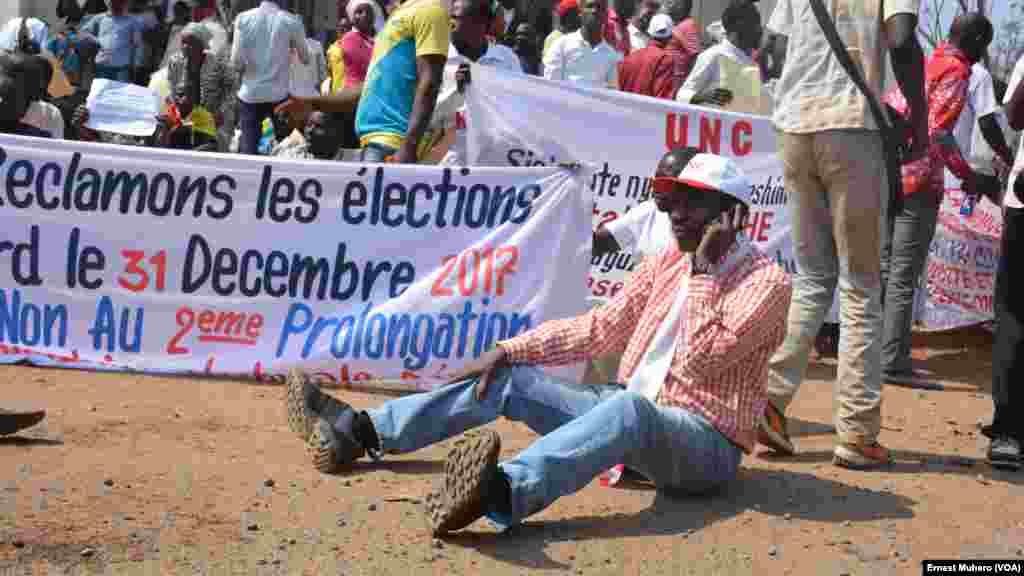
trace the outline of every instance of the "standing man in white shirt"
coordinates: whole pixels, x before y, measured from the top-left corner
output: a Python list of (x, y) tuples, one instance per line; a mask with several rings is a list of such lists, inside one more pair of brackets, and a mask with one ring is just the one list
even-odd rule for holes
[(604, 41), (604, 26), (607, 15), (607, 0), (581, 0), (581, 27), (577, 31), (559, 38), (552, 46), (544, 61), (544, 77), (550, 80), (565, 81), (597, 87), (617, 89), (618, 83), (617, 65), (623, 57)]
[(439, 164), (450, 166), (463, 166), (467, 164), (468, 146), (466, 127), (466, 109), (463, 91), (470, 81), (469, 67), (471, 62), (519, 73), (523, 72), (520, 59), (510, 47), (490, 41), (487, 37), (487, 33), (492, 24), (493, 16), (489, 0), (454, 0), (451, 8), (452, 28), (448, 59), (445, 67), (440, 94), (435, 108), (434, 123), (436, 128), (444, 131), (440, 146), (448, 151)]
[[(998, 323), (993, 346), (993, 370), (992, 393), (994, 412), (992, 424), (983, 428), (981, 432), (992, 440), (986, 457), (993, 466), (1017, 470), (1022, 464), (1021, 446), (1024, 441), (1024, 387), (1024, 307), (1024, 269), (1020, 265), (1016, 250), (1024, 250), (1024, 178), (1024, 135), (1022, 135), (1022, 145), (1018, 150), (1011, 174), (1009, 187), (1004, 198), (1003, 230), (994, 301), (995, 313)], [(1024, 57), (1020, 57), (1015, 67), (1004, 100), (1005, 109), (1010, 126), (1016, 130), (1024, 130)]]
[(721, 77), (720, 58), (727, 58), (745, 67), (754, 66), (753, 53), (760, 45), (763, 31), (759, 9), (749, 0), (732, 0), (723, 14), (722, 21), (726, 35), (716, 44), (699, 55), (688, 77), (676, 95), (676, 100), (696, 105), (706, 105), (725, 106), (732, 100), (733, 95), (729, 90), (719, 87)]
[(290, 84), (290, 55), (293, 48), (301, 64), (305, 64), (310, 60), (303, 27), (299, 22), (281, 8), (288, 0), (263, 0), (258, 7), (239, 14), (235, 22), (231, 58), (232, 65), (238, 70), (240, 79), (238, 116), (241, 132), (239, 152), (243, 154), (256, 155), (260, 134), (260, 126), (265, 119), (272, 117), (275, 107), (288, 99)]
[(983, 63), (979, 62), (972, 65), (966, 102), (955, 128), (955, 138), (972, 169), (980, 173), (992, 176), (996, 175), (990, 155), (993, 152), (1006, 167), (1013, 166), (1013, 154), (1009, 147), (999, 118), (1002, 113), (996, 97), (992, 77)]
[[(839, 290), (841, 328), (836, 385), (838, 405), (835, 421), (838, 436), (832, 463), (857, 470), (891, 463), (890, 452), (880, 444), (882, 389), (881, 360), (882, 323), (880, 258), (884, 199), (889, 197), (883, 143), (867, 101), (835, 56), (807, 0), (779, 0), (767, 26), (785, 46), (784, 67), (775, 89), (774, 122), (787, 195), (792, 239), (797, 265), (786, 339), (770, 362), (768, 383), (769, 401), (762, 419), (759, 442), (783, 454), (795, 453), (787, 432), (785, 414), (806, 375), (810, 349)], [(915, 34), (920, 0), (832, 0), (824, 2), (852, 58), (859, 62), (867, 87), (876, 98), (882, 98), (886, 59), (890, 61), (896, 79), (908, 100), (914, 143), (910, 159), (924, 156), (928, 139), (928, 103), (925, 95), (923, 54)]]

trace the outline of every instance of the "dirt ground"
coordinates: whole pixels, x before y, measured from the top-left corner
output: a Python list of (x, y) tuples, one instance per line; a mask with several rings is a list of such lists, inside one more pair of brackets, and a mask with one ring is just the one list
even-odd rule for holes
[[(944, 392), (886, 387), (882, 441), (896, 451), (898, 463), (889, 470), (861, 474), (831, 466), (834, 362), (816, 361), (793, 409), (791, 424), (799, 454), (785, 461), (761, 455), (745, 457), (740, 479), (718, 496), (671, 500), (643, 486), (605, 488), (596, 481), (579, 493), (563, 499), (510, 534), (498, 535), (483, 521), (444, 543), (430, 539), (418, 510), (419, 500), (442, 471), (446, 445), (360, 468), (346, 476), (325, 476), (311, 470), (300, 442), (288, 431), (282, 408), (283, 388), (246, 382), (134, 376), (19, 367), (0, 367), (4, 407), (44, 406), (49, 412), (45, 423), (16, 437), (0, 438), (0, 576), (19, 574), (469, 574), (811, 574), (834, 575), (920, 574), (924, 558), (1012, 558), (1024, 556), (1024, 475), (993, 470), (982, 460), (987, 443), (977, 429), (990, 418), (990, 337), (978, 329), (919, 339), (914, 355), (944, 379)], [(507, 454), (528, 446), (534, 435), (518, 423), (497, 422)], [(336, 394), (357, 407), (369, 407), (387, 398), (339, 389)]]

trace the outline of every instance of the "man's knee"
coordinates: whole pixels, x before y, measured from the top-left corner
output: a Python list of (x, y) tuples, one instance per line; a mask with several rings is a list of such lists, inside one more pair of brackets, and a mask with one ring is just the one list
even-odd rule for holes
[(653, 416), (655, 406), (653, 402), (638, 392), (627, 390), (623, 390), (614, 394), (603, 403), (610, 417), (617, 420), (625, 432), (640, 434), (644, 428), (647, 419)]
[(533, 387), (534, 383), (544, 376), (543, 371), (533, 365), (515, 365), (498, 368), (493, 374), (489, 388), (498, 390), (503, 399), (502, 404), (506, 403), (508, 397), (525, 397)]

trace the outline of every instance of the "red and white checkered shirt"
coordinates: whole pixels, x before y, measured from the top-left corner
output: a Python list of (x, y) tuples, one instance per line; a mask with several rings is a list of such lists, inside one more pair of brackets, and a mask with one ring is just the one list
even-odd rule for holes
[[(749, 454), (756, 444), (756, 424), (767, 403), (766, 386), (769, 359), (784, 339), (792, 289), (789, 277), (782, 268), (752, 245), (744, 241), (736, 244), (724, 260), (727, 264), (714, 273), (689, 277), (685, 346), (677, 346), (668, 373), (657, 397), (657, 404), (683, 408), (701, 416)], [(627, 283), (626, 287), (612, 301), (581, 316), (545, 322), (531, 331), (500, 343), (514, 364), (564, 365), (623, 351), (618, 380), (626, 383), (638, 366), (656, 332), (670, 310), (683, 275), (691, 274), (691, 260), (673, 244), (659, 255), (645, 260)]]

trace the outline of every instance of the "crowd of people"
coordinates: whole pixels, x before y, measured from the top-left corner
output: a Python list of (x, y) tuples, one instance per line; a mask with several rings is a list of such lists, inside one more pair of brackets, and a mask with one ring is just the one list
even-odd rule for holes
[[(340, 0), (335, 30), (309, 31), (301, 15), (287, 11), (287, 2), (267, 0), (245, 11), (206, 0), (152, 2), (148, 0), (62, 0), (57, 4), (61, 22), (48, 23), (36, 18), (15, 18), (5, 25), (1, 48), (33, 69), (51, 67), (56, 78), (44, 92), (25, 91), (31, 110), (26, 122), (54, 137), (146, 146), (167, 146), (222, 153), (295, 155), (298, 146), (278, 146), (279, 142), (302, 142), (311, 116), (335, 150), (331, 158), (457, 163), (464, 162), (464, 141), (456, 128), (464, 112), (453, 94), (467, 82), (469, 62), (547, 78), (705, 105), (729, 105), (731, 92), (719, 85), (721, 54), (744, 66), (761, 64), (754, 58), (762, 37), (761, 19), (754, 2), (731, 2), (722, 19), (702, 34), (691, 15), (693, 0), (625, 0), (619, 9), (632, 15), (623, 18), (603, 0), (561, 0), (558, 4), (521, 0), (422, 1)], [(147, 138), (91, 132), (83, 105), (95, 78), (146, 85), (159, 93), (163, 103), (159, 132)], [(4, 68), (7, 76), (24, 86), (23, 64)], [(276, 120), (277, 112), (288, 117), (287, 126)]]
[[(496, 346), (438, 391), (388, 402), (376, 411), (356, 412), (297, 373), (289, 377), (288, 404), (291, 428), (312, 446), (317, 468), (332, 472), (365, 455), (412, 451), (503, 416), (522, 421), (543, 436), (523, 453), (499, 465), (497, 435), (472, 431), (453, 448), (443, 488), (428, 501), (435, 533), (453, 531), (484, 515), (507, 527), (579, 488), (608, 467), (622, 463), (662, 487), (702, 492), (734, 477), (741, 457), (759, 443), (787, 456), (795, 453), (785, 415), (805, 376), (810, 353), (838, 290), (840, 307), (835, 464), (860, 470), (889, 464), (891, 455), (879, 442), (883, 383), (914, 385), (925, 378), (910, 357), (912, 303), (935, 227), (947, 169), (960, 179), (968, 203), (983, 195), (1006, 207), (995, 303), (994, 415), (988, 458), (993, 465), (1019, 469), (1024, 429), (1016, 383), (1021, 382), (1021, 308), (1013, 293), (1022, 281), (1009, 256), (1017, 248), (1024, 205), (1023, 158), (1014, 159), (1000, 123), (1024, 127), (1024, 58), (1018, 63), (999, 108), (992, 79), (981, 64), (993, 37), (993, 25), (981, 14), (965, 13), (954, 20), (947, 40), (926, 58), (916, 37), (919, 0), (830, 1), (849, 54), (855, 54), (865, 90), (852, 79), (818, 21), (807, 17), (810, 0), (780, 0), (765, 26), (753, 0), (730, 0), (719, 23), (702, 32), (691, 16), (692, 0), (618, 1), (615, 11), (603, 0), (561, 0), (555, 7), (536, 0), (406, 0), (385, 5), (374, 0), (343, 1), (333, 38), (315, 39), (283, 0), (267, 0), (226, 20), (223, 10), (192, 11), (178, 1), (169, 15), (145, 2), (90, 2), (55, 35), (38, 19), (14, 19), (0, 34), (0, 128), (11, 134), (329, 160), (358, 148), (361, 161), (465, 163), (464, 106), (457, 96), (471, 80), (469, 62), (566, 82), (709, 106), (731, 106), (737, 96), (725, 80), (727, 67), (755, 71), (770, 99), (786, 186), (798, 272), (792, 278), (737, 234), (748, 209), (750, 185), (734, 162), (689, 148), (669, 151), (652, 177), (652, 200), (594, 233), (594, 253), (631, 248), (645, 257), (622, 293), (581, 317), (550, 322)], [(149, 84), (166, 102), (157, 133), (140, 141), (91, 131), (83, 103), (95, 78)], [(608, 387), (577, 391), (529, 367), (619, 356)], [(890, 199), (885, 139), (902, 141), (900, 193)], [(888, 59), (897, 85), (884, 88)], [(873, 104), (885, 102), (886, 118), (875, 117)]]

